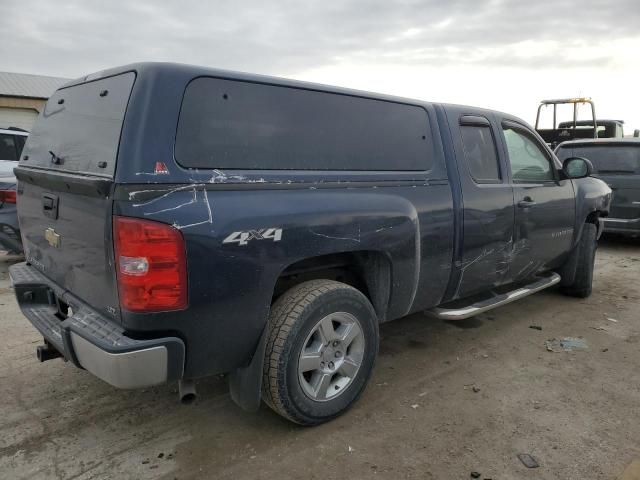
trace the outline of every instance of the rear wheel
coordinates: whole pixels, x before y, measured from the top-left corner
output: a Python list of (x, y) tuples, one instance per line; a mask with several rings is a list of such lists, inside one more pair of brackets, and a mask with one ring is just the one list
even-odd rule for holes
[(355, 402), (365, 388), (372, 371), (378, 348), (378, 326), (376, 314), (368, 299), (359, 291), (343, 283), (327, 280), (313, 280), (294, 287), (279, 298), (274, 305), (270, 317), (270, 336), (268, 342), (264, 369), (263, 396), (266, 403), (279, 414), (301, 425), (313, 425), (325, 422), (343, 413)]
[(563, 291), (568, 295), (583, 298), (590, 296), (592, 292), (592, 286), (595, 257), (597, 245), (597, 230), (596, 225), (587, 222), (583, 227), (583, 231), (576, 252), (577, 257), (576, 259), (577, 263), (575, 277), (573, 283), (564, 287)]

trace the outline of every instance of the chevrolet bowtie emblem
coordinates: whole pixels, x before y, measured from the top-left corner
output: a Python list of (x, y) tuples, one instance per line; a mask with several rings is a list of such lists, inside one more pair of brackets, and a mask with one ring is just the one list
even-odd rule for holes
[(61, 241), (60, 234), (56, 233), (54, 229), (50, 227), (45, 230), (44, 238), (45, 236), (45, 238), (52, 247), (57, 248), (60, 246)]

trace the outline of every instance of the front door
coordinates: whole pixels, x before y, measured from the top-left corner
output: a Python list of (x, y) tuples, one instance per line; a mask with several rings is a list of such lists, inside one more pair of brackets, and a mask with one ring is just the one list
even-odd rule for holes
[(559, 163), (547, 148), (529, 128), (517, 122), (503, 119), (502, 126), (502, 139), (509, 166), (511, 182), (514, 194), (515, 212), (514, 244), (509, 276), (511, 281), (520, 281), (532, 276), (539, 271), (559, 267), (572, 245), (575, 223), (575, 196), (571, 180), (561, 180), (558, 171)]

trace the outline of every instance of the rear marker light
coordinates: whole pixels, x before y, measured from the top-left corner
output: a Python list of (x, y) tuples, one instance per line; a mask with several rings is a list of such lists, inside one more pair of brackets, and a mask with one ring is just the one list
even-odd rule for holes
[(118, 287), (121, 308), (135, 312), (146, 312), (176, 310), (187, 308), (187, 282), (185, 245), (181, 232), (170, 225), (158, 222), (125, 217), (113, 216), (114, 247), (116, 259)]

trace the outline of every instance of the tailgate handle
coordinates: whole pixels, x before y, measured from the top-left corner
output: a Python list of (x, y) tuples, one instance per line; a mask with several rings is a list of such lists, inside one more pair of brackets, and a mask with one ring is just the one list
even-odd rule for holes
[(57, 219), (58, 215), (58, 206), (59, 200), (56, 195), (47, 194), (43, 194), (42, 198), (43, 204), (43, 209), (45, 216), (49, 217), (53, 219)]

